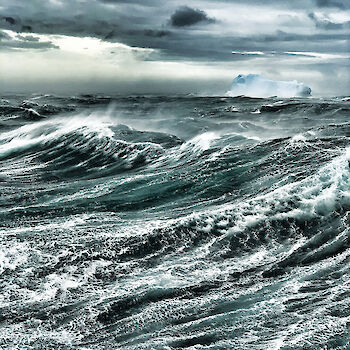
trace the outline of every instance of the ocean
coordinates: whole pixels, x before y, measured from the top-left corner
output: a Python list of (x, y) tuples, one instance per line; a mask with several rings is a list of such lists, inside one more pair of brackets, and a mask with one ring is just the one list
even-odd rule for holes
[(350, 343), (350, 145), (350, 98), (274, 98), (167, 96), (108, 96), (90, 95), (72, 96), (3, 94), (0, 101), (0, 349), (216, 349), (350, 349)]

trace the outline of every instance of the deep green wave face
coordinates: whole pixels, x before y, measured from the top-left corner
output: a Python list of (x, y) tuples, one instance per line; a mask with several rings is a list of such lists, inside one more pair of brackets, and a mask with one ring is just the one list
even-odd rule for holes
[(111, 97), (86, 95), (75, 97), (6, 95), (0, 101), (0, 322), (0, 348), (9, 349), (333, 349), (349, 349), (350, 283), (349, 268), (350, 246), (350, 149), (349, 98), (317, 99), (261, 99), (218, 97), (161, 97), (147, 96)]

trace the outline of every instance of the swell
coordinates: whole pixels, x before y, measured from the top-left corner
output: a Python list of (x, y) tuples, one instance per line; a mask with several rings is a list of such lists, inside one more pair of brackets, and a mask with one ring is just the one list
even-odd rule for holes
[(313, 175), (293, 183), (282, 186), (271, 192), (265, 193), (244, 201), (222, 206), (230, 208), (223, 211), (219, 206), (215, 215), (212, 208), (208, 214), (196, 215), (185, 223), (168, 228), (157, 230), (144, 236), (129, 238), (127, 243), (121, 244), (123, 254), (121, 258), (143, 258), (148, 255), (163, 254), (172, 251), (177, 251), (180, 247), (189, 249), (217, 237), (211, 245), (210, 254), (224, 258), (250, 252), (258, 247), (282, 242), (292, 238), (306, 239), (304, 244), (280, 263), (279, 267), (288, 267), (300, 264), (307, 264), (339, 254), (349, 248), (349, 236), (347, 212), (350, 208), (350, 193), (348, 189), (350, 178), (350, 171), (347, 163), (348, 153), (333, 160)]
[[(311, 265), (322, 266), (318, 269), (311, 268), (303, 283), (297, 291), (298, 297), (294, 300), (289, 297), (284, 302), (288, 312), (298, 313), (300, 309), (307, 310), (311, 303), (321, 303), (327, 299), (327, 292), (335, 286), (331, 282), (342, 278), (344, 274), (340, 267), (348, 264), (350, 241), (348, 212), (350, 208), (349, 179), (349, 170), (347, 166), (348, 153), (319, 169), (318, 173), (300, 182), (291, 184), (247, 202), (234, 204), (223, 212), (220, 208), (215, 216), (212, 212), (190, 218), (186, 221), (168, 228), (159, 229), (143, 237), (134, 237), (127, 242), (119, 241), (122, 253), (116, 251), (117, 260), (123, 262), (129, 261), (138, 262), (144, 268), (151, 268), (160, 263), (175, 261), (187, 254), (200, 254), (199, 261), (207, 261), (209, 266), (226, 266), (224, 261), (236, 262), (261, 251), (276, 250), (277, 255), (270, 259), (265, 259), (249, 268), (231, 269), (228, 276), (220, 276), (205, 283), (200, 281), (183, 287), (159, 289), (140, 294), (107, 301), (97, 307), (104, 310), (97, 315), (97, 320), (107, 327), (114, 327), (137, 315), (144, 307), (156, 308), (166, 301), (187, 303), (183, 300), (200, 300), (204, 298), (210, 299), (228, 290), (249, 289), (261, 283), (271, 283), (286, 274)], [(194, 313), (182, 314), (178, 317), (167, 316), (168, 323), (172, 319), (173, 324), (188, 326), (199, 320), (211, 322), (217, 317), (248, 308), (265, 300), (265, 295), (252, 293), (250, 298), (241, 297), (225, 303), (215, 303)], [(120, 342), (137, 338), (139, 332), (127, 332), (119, 338)], [(184, 346), (191, 343), (189, 334), (188, 339), (178, 343)], [(201, 340), (192, 338), (195, 344), (201, 344)], [(327, 265), (321, 265), (324, 260), (332, 261)], [(150, 330), (146, 324), (143, 331)], [(337, 314), (337, 310), (329, 311)]]
[(47, 104), (40, 105), (34, 102), (29, 101), (25, 101), (18, 105), (12, 105), (10, 104), (0, 105), (0, 113), (1, 119), (5, 120), (30, 121), (38, 121), (50, 116), (66, 112), (71, 112), (76, 109), (72, 106), (62, 106)]
[(120, 261), (138, 260), (144, 263), (149, 259), (156, 260), (165, 255), (179, 251), (190, 251), (199, 246), (211, 242), (208, 251), (208, 258), (223, 259), (240, 256), (247, 253), (251, 254), (262, 246), (269, 246), (282, 243), (289, 240), (300, 240), (304, 243), (279, 263), (279, 268), (285, 268), (301, 264), (307, 264), (339, 254), (347, 249), (349, 243), (347, 226), (348, 222), (347, 212), (350, 208), (350, 195), (348, 188), (350, 177), (347, 162), (348, 154), (336, 158), (322, 167), (314, 174), (298, 181), (278, 187), (274, 190), (265, 192), (243, 200), (238, 200), (212, 207), (203, 213), (190, 215), (187, 219), (173, 220), (171, 225), (130, 237), (121, 238), (113, 249), (113, 255)]
[(263, 113), (289, 113), (294, 114), (319, 115), (327, 115), (332, 114), (343, 115), (350, 111), (350, 107), (345, 105), (343, 103), (336, 101), (327, 101), (315, 103), (314, 101), (284, 100), (286, 101), (280, 101), (274, 102), (270, 104), (263, 104), (259, 110)]
[[(289, 138), (260, 142), (235, 135), (226, 135), (204, 134), (178, 146), (182, 141), (173, 136), (160, 133), (140, 132), (121, 125), (108, 131), (103, 129), (105, 134), (100, 134), (95, 130), (77, 129), (48, 139), (39, 133), (31, 146), (27, 142), (24, 147), (12, 147), (10, 153), (3, 155), (2, 164), (4, 168), (11, 168), (11, 177), (5, 175), (2, 179), (5, 186), (27, 179), (40, 180), (65, 180), (62, 184), (54, 188), (32, 193), (30, 189), (20, 197), (22, 203), (31, 203), (30, 208), (26, 205), (19, 208), (13, 203), (20, 199), (4, 192), (2, 207), (13, 208), (10, 215), (41, 215), (48, 211), (57, 215), (62, 210), (71, 214), (92, 210), (122, 212), (154, 209), (176, 213), (177, 207), (194, 208), (199, 209), (214, 205), (222, 205), (236, 200), (253, 198), (284, 186), (292, 181), (297, 182), (309, 177), (318, 171), (319, 167), (336, 157), (347, 144), (347, 139), (343, 137), (303, 140)], [(87, 190), (85, 181), (92, 178), (100, 180)], [(109, 176), (119, 174), (124, 176), (117, 180)], [(79, 179), (79, 183), (66, 181), (73, 178)], [(25, 163), (27, 174), (20, 170)], [(45, 133), (49, 130), (45, 123)], [(130, 142), (133, 139), (141, 142)]]
[(43, 168), (45, 172), (45, 179), (54, 178), (66, 179), (76, 177), (99, 177), (134, 169), (140, 167), (163, 154), (165, 148), (173, 147), (183, 142), (178, 138), (172, 135), (157, 133), (135, 131), (125, 126), (112, 126), (102, 121), (79, 118), (70, 119), (68, 126), (65, 119), (53, 120), (26, 125), (2, 134), (0, 140), (0, 160), (4, 164), (11, 162), (19, 162), (26, 159), (39, 171)]

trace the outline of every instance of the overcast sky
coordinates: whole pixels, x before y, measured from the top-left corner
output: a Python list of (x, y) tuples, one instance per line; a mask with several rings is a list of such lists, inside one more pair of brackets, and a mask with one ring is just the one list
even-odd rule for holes
[(350, 95), (350, 47), (349, 43), (350, 23), (350, 0), (204, 0), (190, 1), (168, 0), (0, 0), (0, 86), (3, 91), (137, 93), (183, 93), (222, 94), (229, 89), (233, 79), (237, 74), (258, 73), (272, 79), (285, 80), (297, 80), (311, 86), (314, 95)]

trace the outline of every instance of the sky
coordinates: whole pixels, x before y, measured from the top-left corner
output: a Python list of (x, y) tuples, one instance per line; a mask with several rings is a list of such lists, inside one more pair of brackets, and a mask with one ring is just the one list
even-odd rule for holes
[(230, 88), (233, 78), (239, 74), (256, 73), (275, 80), (297, 80), (311, 87), (315, 96), (350, 95), (350, 0), (196, 0), (192, 1), (168, 0), (0, 0), (0, 91), (29, 92), (148, 94), (190, 93), (212, 95), (224, 94)]

